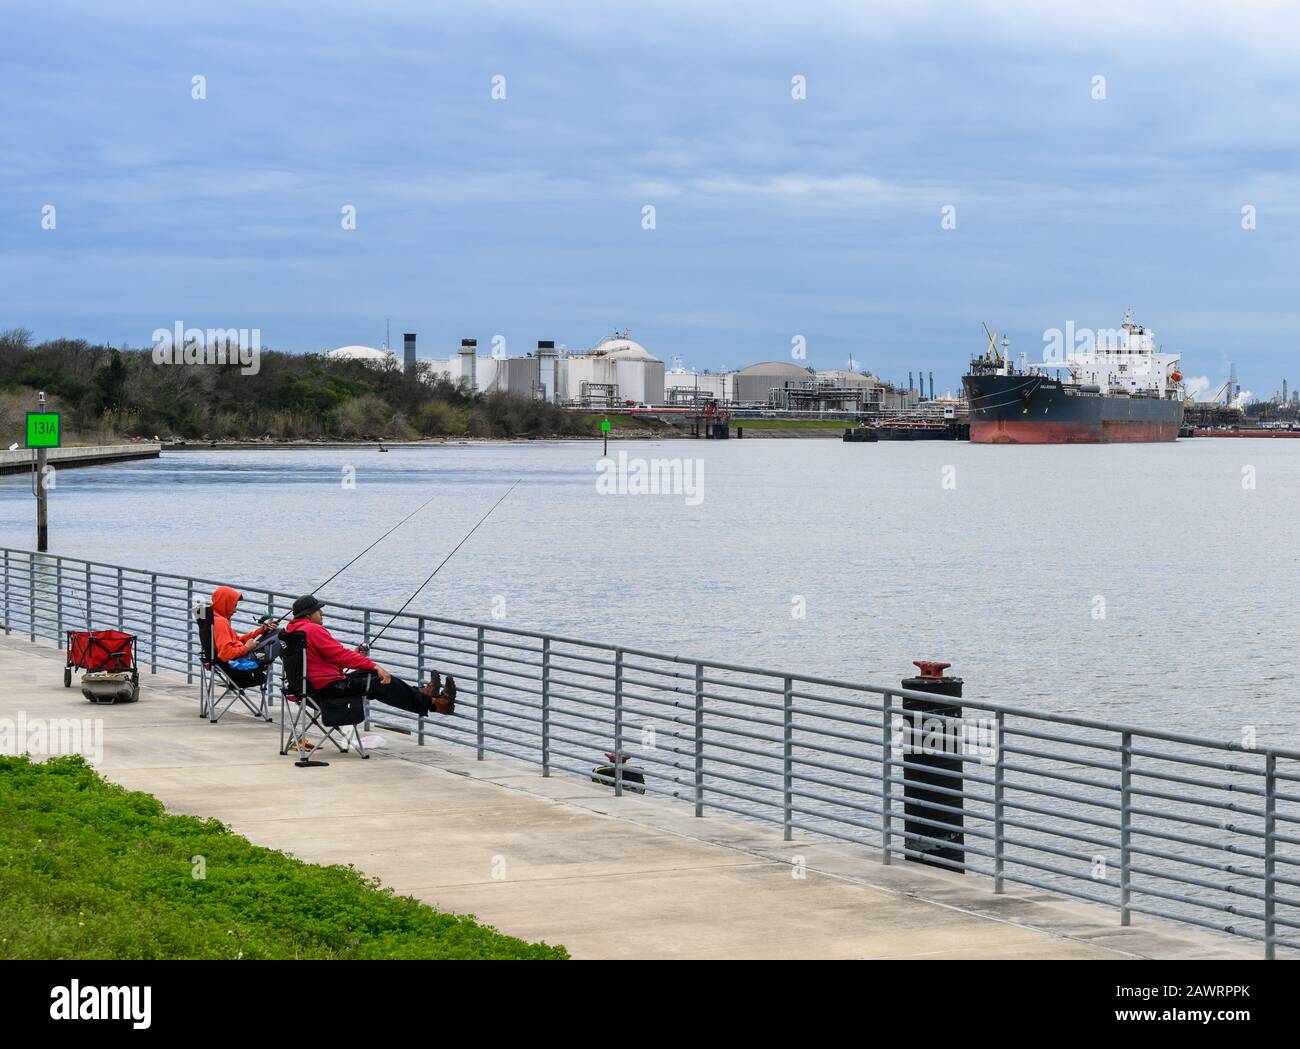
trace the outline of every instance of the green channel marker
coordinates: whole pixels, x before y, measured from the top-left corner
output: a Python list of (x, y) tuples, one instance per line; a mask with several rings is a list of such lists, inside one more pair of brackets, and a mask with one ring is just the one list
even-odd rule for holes
[(28, 412), (26, 416), (26, 448), (56, 448), (60, 446), (60, 416), (56, 413), (38, 413)]
[(604, 418), (601, 423), (601, 429), (602, 433), (608, 433), (611, 427), (608, 418)]

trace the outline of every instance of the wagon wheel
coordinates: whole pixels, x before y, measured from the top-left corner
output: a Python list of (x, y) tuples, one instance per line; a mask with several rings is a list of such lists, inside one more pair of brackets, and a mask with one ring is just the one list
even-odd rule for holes
[(71, 686), (72, 672), (71, 667), (65, 667), (64, 672), (64, 684), (65, 688)]

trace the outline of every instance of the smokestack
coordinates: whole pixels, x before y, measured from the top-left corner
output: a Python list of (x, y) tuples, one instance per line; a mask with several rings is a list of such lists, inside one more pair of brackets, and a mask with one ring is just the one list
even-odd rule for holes
[(409, 373), (413, 371), (416, 360), (416, 333), (404, 333), (403, 370)]
[[(460, 348), (461, 368), (460, 385), (471, 393), (477, 391), (476, 374), (477, 340), (470, 338), (462, 338)], [(498, 367), (503, 366), (498, 362)]]
[(913, 373), (909, 370), (908, 385), (908, 389), (909, 393), (914, 392)]
[(930, 400), (935, 400), (934, 385), (934, 376), (932, 370), (929, 374)]
[(554, 402), (556, 398), (556, 360), (557, 354), (554, 340), (540, 340), (537, 342), (538, 378), (537, 398), (549, 402)]

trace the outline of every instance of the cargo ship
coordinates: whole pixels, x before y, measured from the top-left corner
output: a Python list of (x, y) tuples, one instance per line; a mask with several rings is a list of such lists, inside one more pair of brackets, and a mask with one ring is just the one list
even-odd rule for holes
[(1019, 366), (1011, 362), (1005, 337), (999, 347), (996, 335), (984, 327), (990, 343), (984, 354), (974, 359), (962, 382), (970, 408), (970, 440), (974, 443), (1090, 443), (1175, 441), (1183, 422), (1184, 397), (1178, 365), (1179, 355), (1158, 352), (1152, 331), (1136, 323), (1128, 310), (1119, 330), (1091, 333), (1082, 352), (1072, 347), (1058, 355), (1060, 360), (1026, 365), (1023, 354)]

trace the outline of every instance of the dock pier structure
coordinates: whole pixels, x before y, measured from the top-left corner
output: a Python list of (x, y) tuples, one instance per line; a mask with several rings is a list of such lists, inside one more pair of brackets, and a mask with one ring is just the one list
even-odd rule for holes
[[(69, 468), (105, 465), (122, 462), (160, 458), (162, 447), (161, 442), (141, 441), (139, 442), (81, 446), (65, 446), (45, 450), (48, 464), (59, 470)], [(33, 456), (31, 450), (20, 448), (12, 451), (0, 449), (0, 474), (29, 473), (33, 468)]]
[[(373, 652), (382, 665), (411, 680), (431, 667), (461, 683), (456, 716), (427, 718), (369, 703), (366, 725), (392, 734), (379, 763), (337, 759), (311, 787), (389, 811), (396, 798), (420, 799), (381, 821), (323, 818), (332, 802), (285, 811), (306, 775), (278, 753), (275, 730), (252, 720), (199, 721), (192, 602), (220, 584), (237, 586), (250, 613), (290, 604), (294, 596), (230, 580), (207, 580), (2, 547), (3, 628), (0, 715), (86, 703), (61, 683), (68, 629), (117, 629), (138, 635), (140, 660), (158, 675), (144, 682), (141, 703), (94, 710), (115, 723), (105, 771), (122, 782), (318, 862), (351, 862), (441, 906), (467, 910), (513, 934), (558, 941), (587, 956), (1017, 956), (1300, 957), (1300, 750), (1038, 710), (970, 695), (936, 694), (934, 674), (882, 685), (431, 615), (330, 602), (328, 626), (344, 644), (361, 641), (369, 622), (394, 620)], [(505, 889), (491, 876), (482, 822), (498, 819), (519, 855)], [(607, 753), (626, 756), (642, 774), (644, 795), (621, 789), (621, 774), (598, 775)], [(911, 737), (896, 723), (923, 706), (943, 730)], [(900, 912), (872, 893), (914, 896)], [(914, 760), (918, 746), (960, 766)]]

